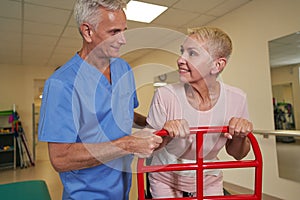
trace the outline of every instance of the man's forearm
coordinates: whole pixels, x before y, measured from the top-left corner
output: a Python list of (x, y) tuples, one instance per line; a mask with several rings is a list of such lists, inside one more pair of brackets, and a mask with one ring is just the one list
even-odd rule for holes
[(126, 146), (130, 146), (130, 139), (126, 137), (111, 142), (99, 143), (96, 144), (84, 143), (60, 144), (62, 143), (49, 143), (49, 153), (51, 162), (55, 170), (59, 172), (82, 169), (96, 166), (110, 161), (129, 154), (133, 152), (128, 151)]

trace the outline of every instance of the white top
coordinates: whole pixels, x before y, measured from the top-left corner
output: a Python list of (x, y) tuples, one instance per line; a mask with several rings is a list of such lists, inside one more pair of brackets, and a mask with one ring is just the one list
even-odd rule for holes
[[(187, 100), (184, 87), (184, 83), (175, 83), (157, 89), (154, 95), (147, 119), (148, 124), (157, 130), (162, 129), (166, 121), (177, 119), (184, 119), (188, 121), (190, 127), (213, 126), (227, 126), (231, 117), (239, 117), (248, 119), (248, 113), (246, 95), (242, 90), (222, 83), (220, 83), (220, 96), (213, 108), (206, 111), (200, 111), (191, 106)], [(162, 165), (180, 163), (188, 163), (195, 162), (196, 146), (195, 135), (191, 135), (189, 139), (183, 138), (174, 138), (166, 147), (161, 149), (154, 154), (152, 162), (152, 165)], [(221, 133), (204, 134), (203, 156), (205, 161), (218, 160), (217, 156), (219, 152), (224, 146), (227, 140)], [(177, 175), (185, 177), (186, 176), (195, 177), (195, 171), (176, 171)], [(213, 175), (217, 176), (219, 172), (215, 170), (209, 172), (205, 170), (205, 175)], [(158, 173), (161, 175), (165, 174), (168, 176), (173, 173)]]

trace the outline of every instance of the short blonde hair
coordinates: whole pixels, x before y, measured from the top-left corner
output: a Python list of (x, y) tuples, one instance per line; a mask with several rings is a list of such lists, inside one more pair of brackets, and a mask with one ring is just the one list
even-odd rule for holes
[(232, 42), (230, 38), (225, 32), (218, 28), (214, 27), (210, 27), (204, 26), (205, 27), (200, 27), (192, 28), (188, 29), (188, 35), (196, 35), (197, 39), (202, 42), (204, 43), (204, 47), (212, 57), (214, 59), (220, 58), (225, 57), (223, 58), (229, 59), (230, 56), (232, 52)]

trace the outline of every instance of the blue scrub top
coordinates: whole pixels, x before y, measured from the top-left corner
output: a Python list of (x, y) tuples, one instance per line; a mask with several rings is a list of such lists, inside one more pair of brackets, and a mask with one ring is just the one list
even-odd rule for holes
[[(77, 53), (73, 58), (55, 72), (46, 82), (44, 87), (42, 103), (40, 112), (39, 131), (39, 140), (48, 142), (71, 143), (77, 142), (88, 143), (95, 143), (111, 141), (125, 136), (131, 133), (134, 109), (138, 106), (135, 84), (132, 71), (129, 65), (123, 60), (119, 58), (111, 59), (111, 84), (100, 71), (83, 60)], [(131, 183), (131, 167), (132, 155), (128, 155), (101, 165), (91, 168), (60, 173), (60, 175), (64, 188), (63, 199), (87, 199), (91, 200), (96, 199), (128, 199)]]

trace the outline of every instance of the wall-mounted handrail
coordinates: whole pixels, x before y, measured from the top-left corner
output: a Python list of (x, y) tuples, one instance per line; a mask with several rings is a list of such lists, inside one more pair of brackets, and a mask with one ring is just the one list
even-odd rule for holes
[(300, 131), (296, 130), (253, 130), (252, 133), (254, 134), (258, 134), (262, 135), (266, 138), (268, 138), (269, 135), (279, 136), (296, 137), (300, 137)]

